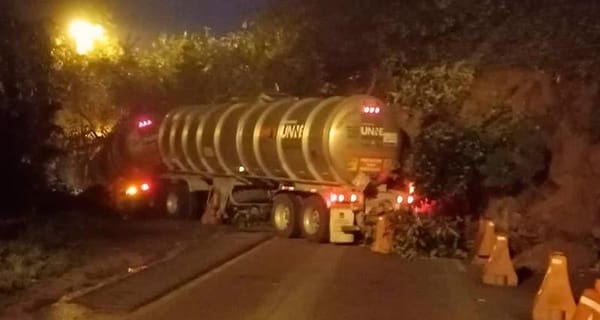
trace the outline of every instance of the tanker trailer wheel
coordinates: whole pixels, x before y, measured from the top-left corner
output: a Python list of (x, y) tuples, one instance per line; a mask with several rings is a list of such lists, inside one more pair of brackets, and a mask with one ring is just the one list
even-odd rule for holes
[(278, 194), (273, 197), (273, 202), (271, 216), (272, 225), (275, 227), (277, 236), (284, 238), (288, 238), (297, 237), (300, 233), (299, 216), (301, 205), (301, 199), (297, 196), (293, 194)]
[(304, 199), (304, 203), (301, 211), (302, 231), (303, 236), (310, 241), (314, 242), (323, 243), (329, 241), (329, 210), (321, 197), (312, 195)]
[(192, 217), (194, 213), (195, 203), (195, 199), (185, 183), (171, 183), (166, 186), (164, 197), (164, 209), (167, 217), (174, 218), (179, 218), (179, 219)]

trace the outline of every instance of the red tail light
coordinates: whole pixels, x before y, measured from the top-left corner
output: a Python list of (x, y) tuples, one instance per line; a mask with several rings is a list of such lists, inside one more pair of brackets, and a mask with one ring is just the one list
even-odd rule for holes
[(132, 185), (130, 186), (128, 186), (125, 191), (125, 194), (129, 196), (135, 196), (138, 192), (138, 188), (136, 186)]
[(327, 197), (327, 202), (331, 204), (336, 203), (355, 203), (359, 201), (359, 197), (358, 194), (354, 193), (349, 194), (337, 193), (330, 193), (328, 199)]
[(370, 106), (364, 106), (363, 109), (363, 113), (372, 114), (379, 114), (381, 112), (381, 108), (380, 107)]
[(150, 189), (150, 185), (148, 183), (144, 183), (140, 185), (140, 189), (143, 191), (149, 191)]

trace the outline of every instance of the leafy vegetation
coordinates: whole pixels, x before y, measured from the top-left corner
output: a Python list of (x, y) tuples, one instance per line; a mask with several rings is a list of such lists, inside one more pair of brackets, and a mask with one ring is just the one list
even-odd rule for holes
[[(11, 1), (3, 1), (0, 6), (3, 17), (0, 21), (0, 32), (4, 39), (0, 43), (0, 133), (2, 156), (2, 164), (0, 168), (2, 184), (0, 195), (2, 206), (0, 217), (16, 213), (15, 209), (29, 211), (46, 189), (44, 174), (46, 162), (56, 154), (56, 149), (50, 144), (48, 138), (57, 130), (51, 120), (58, 107), (54, 95), (52, 84), (48, 81), (50, 72), (50, 50), (49, 35), (41, 24), (23, 21), (17, 18), (16, 10)], [(36, 193), (37, 198), (31, 198)]]
[(478, 134), (475, 130), (471, 130), (447, 123), (439, 122), (424, 129), (422, 133), (416, 138), (414, 146), (414, 157), (412, 161), (412, 170), (414, 174), (416, 185), (420, 187), (420, 192), (429, 198), (438, 199), (445, 195), (458, 195), (466, 193), (471, 185), (478, 179), (478, 165), (483, 162), (486, 155), (484, 147)]
[(478, 169), (483, 179), (483, 185), (493, 191), (508, 193), (519, 191), (523, 188), (544, 180), (548, 164), (548, 151), (542, 135), (540, 125), (534, 121), (512, 113), (504, 109), (483, 123), (480, 127), (486, 151), (486, 156), (483, 162), (479, 165)]
[(401, 211), (395, 215), (392, 226), (395, 232), (393, 250), (401, 256), (405, 258), (426, 257), (466, 258), (466, 237), (463, 232), (464, 228), (464, 220), (459, 217), (453, 217), (434, 215), (422, 215), (406, 211)]
[(27, 287), (39, 280), (46, 277), (57, 276), (65, 272), (73, 264), (73, 259), (68, 251), (64, 249), (50, 249), (41, 243), (33, 243), (25, 241), (14, 241), (3, 245), (0, 249), (0, 295), (7, 295)]

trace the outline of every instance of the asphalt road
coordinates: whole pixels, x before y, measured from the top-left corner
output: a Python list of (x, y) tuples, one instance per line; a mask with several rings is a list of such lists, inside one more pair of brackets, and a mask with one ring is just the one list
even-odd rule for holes
[(223, 266), (128, 316), (128, 319), (162, 320), (173, 319), (258, 319), (263, 320), (300, 319), (362, 319), (482, 319), (477, 301), (466, 284), (469, 280), (462, 265), (452, 260), (422, 260), (406, 261), (394, 256), (385, 256), (372, 253), (363, 247), (351, 246), (319, 245), (300, 240), (273, 239)]
[[(39, 319), (48, 320), (189, 320), (233, 319), (252, 320), (332, 320), (401, 319), (514, 320), (529, 319), (532, 301), (541, 279), (535, 277), (516, 288), (483, 286), (479, 278), (479, 269), (456, 260), (440, 259), (405, 260), (396, 255), (380, 255), (360, 246), (346, 246), (310, 243), (304, 240), (271, 239), (219, 266), (133, 311), (113, 312), (79, 304), (79, 299), (55, 305)], [(182, 262), (176, 259), (141, 276), (147, 280), (136, 286), (111, 294), (111, 285), (92, 294), (105, 304), (120, 305), (167, 281), (190, 266), (200, 266), (203, 257), (211, 256), (210, 251), (220, 252), (229, 245), (220, 247), (213, 242), (210, 246), (201, 245), (195, 249), (200, 255), (194, 253), (182, 255)], [(228, 235), (230, 241), (246, 242), (247, 236)]]

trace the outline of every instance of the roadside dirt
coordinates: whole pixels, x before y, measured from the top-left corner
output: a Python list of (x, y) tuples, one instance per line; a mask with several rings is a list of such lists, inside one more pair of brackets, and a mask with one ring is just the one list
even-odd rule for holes
[(191, 220), (183, 221), (159, 219), (133, 220), (124, 221), (117, 218), (102, 216), (86, 216), (71, 214), (70, 219), (63, 221), (53, 221), (52, 231), (58, 233), (54, 236), (60, 239), (60, 246), (68, 251), (71, 261), (70, 268), (59, 276), (37, 279), (26, 288), (11, 295), (0, 295), (0, 319), (28, 319), (30, 314), (58, 300), (64, 296), (84, 292), (107, 282), (115, 280), (142, 269), (152, 264), (174, 256), (188, 246), (218, 231), (224, 227), (204, 226), (198, 221)]

